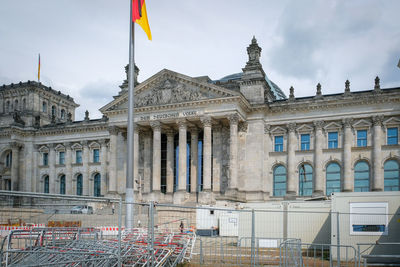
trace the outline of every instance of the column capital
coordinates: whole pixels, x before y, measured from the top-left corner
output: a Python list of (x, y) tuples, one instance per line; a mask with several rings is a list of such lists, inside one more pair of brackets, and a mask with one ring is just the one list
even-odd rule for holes
[(84, 147), (87, 147), (89, 143), (87, 140), (84, 140), (79, 143)]
[(15, 141), (11, 142), (9, 144), (12, 149), (19, 149), (23, 147), (23, 144), (19, 143)]
[(71, 149), (72, 143), (73, 142), (64, 142), (63, 144), (66, 149)]
[(187, 123), (186, 119), (180, 119), (176, 121), (177, 125), (178, 123), (179, 129), (183, 129), (186, 130), (187, 128)]
[(174, 129), (170, 128), (166, 128), (168, 129), (164, 129), (166, 130), (164, 131), (167, 136), (174, 136), (175, 132)]
[(264, 134), (270, 134), (271, 132), (271, 125), (269, 124), (265, 124), (264, 127)]
[(203, 116), (205, 117), (201, 117), (200, 119), (204, 127), (211, 127), (212, 124), (212, 120), (211, 116)]
[(111, 135), (117, 135), (120, 130), (120, 128), (116, 126), (112, 126), (108, 127), (108, 130)]
[(374, 115), (376, 116), (372, 116), (372, 121), (374, 126), (382, 126), (382, 124), (384, 119), (384, 115)]
[(46, 145), (49, 149), (50, 150), (54, 150), (54, 149), (56, 145), (53, 143), (48, 143), (50, 144), (46, 144)]
[(142, 137), (151, 137), (151, 131), (147, 130), (148, 129), (144, 129), (139, 132), (144, 136)]
[(236, 113), (229, 115), (228, 119), (231, 125), (232, 124), (238, 124), (239, 120), (239, 115)]
[(194, 126), (189, 126), (191, 127), (188, 127), (189, 132), (193, 135), (197, 135), (199, 131), (198, 127)]
[(246, 133), (248, 128), (248, 123), (245, 121), (243, 122), (238, 123), (238, 128), (239, 132)]
[(151, 120), (150, 125), (154, 132), (155, 131), (161, 131), (161, 125), (160, 121), (152, 121)]
[(107, 139), (100, 139), (99, 142), (101, 146), (106, 146), (107, 144)]
[(290, 132), (294, 132), (295, 131), (297, 126), (296, 123), (288, 123), (287, 126), (288, 131)]
[(344, 118), (342, 121), (342, 123), (344, 127), (345, 128), (352, 127), (353, 121), (353, 119), (351, 118)]
[(322, 120), (315, 120), (317, 121), (313, 121), (313, 124), (316, 130), (322, 130), (322, 129), (325, 124), (326, 123)]

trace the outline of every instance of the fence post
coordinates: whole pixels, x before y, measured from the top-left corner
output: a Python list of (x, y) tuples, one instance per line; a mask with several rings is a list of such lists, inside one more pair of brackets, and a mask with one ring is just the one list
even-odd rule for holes
[(120, 195), (119, 204), (118, 221), (118, 267), (120, 267), (122, 266), (121, 251), (121, 237), (122, 219), (122, 198)]
[(150, 265), (150, 266), (154, 266), (154, 202), (152, 201), (150, 201), (149, 210), (149, 216), (148, 231), (149, 245), (148, 244), (149, 249), (148, 249), (150, 254), (149, 256), (148, 263), (151, 262)]
[(252, 210), (252, 214), (251, 231), (251, 266), (255, 266), (255, 212), (253, 208)]
[(340, 257), (341, 259), (340, 252), (340, 229), (339, 225), (340, 223), (339, 212), (337, 212), (337, 267), (340, 267)]

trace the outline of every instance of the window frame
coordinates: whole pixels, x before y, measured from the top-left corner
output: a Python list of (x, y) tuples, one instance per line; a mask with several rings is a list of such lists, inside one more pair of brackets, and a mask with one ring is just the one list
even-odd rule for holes
[[(303, 151), (307, 151), (311, 150), (311, 134), (307, 133), (304, 133), (300, 134), (300, 150)], [(303, 137), (308, 137), (308, 139), (307, 140), (303, 140)], [(304, 145), (305, 147), (302, 146)]]
[[(394, 159), (389, 159), (385, 161), (383, 169), (384, 169), (384, 191), (400, 191), (400, 162)], [(397, 165), (397, 169), (387, 169), (386, 166), (391, 161), (395, 162)], [(391, 172), (397, 172), (397, 177), (385, 177)], [(390, 181), (397, 181), (397, 188), (396, 185), (385, 185)], [(391, 190), (387, 190), (390, 186)]]
[(76, 151), (75, 149), (75, 162), (76, 164), (80, 164), (84, 163), (82, 161), (82, 151), (81, 149), (77, 149)]
[(65, 165), (65, 151), (59, 151), (58, 154), (58, 164), (61, 165)]
[[(353, 191), (356, 192), (370, 192), (371, 188), (371, 167), (369, 163), (365, 160), (361, 160), (357, 162), (356, 162), (354, 166), (354, 186)], [(364, 163), (367, 165), (368, 169), (368, 177), (367, 179), (363, 178), (358, 178), (357, 180), (356, 176), (357, 174), (362, 175), (362, 173), (367, 173), (367, 171), (363, 170), (356, 170), (358, 164), (362, 164), (360, 163)], [(367, 188), (364, 186), (357, 186), (356, 188), (356, 182), (359, 181), (368, 181), (368, 189), (367, 191), (363, 191), (363, 188)], [(360, 190), (357, 189), (360, 188)]]
[[(287, 171), (286, 167), (282, 164), (278, 164), (280, 165), (276, 165), (273, 169), (273, 196), (280, 197), (282, 197), (286, 195), (287, 187)], [(276, 175), (277, 177), (276, 170), (281, 167), (285, 170), (285, 178), (284, 182), (280, 181), (276, 181)], [(285, 189), (282, 194), (280, 192), (284, 189), (280, 189), (276, 188), (276, 184), (285, 184)], [(283, 174), (279, 173), (281, 174), (278, 174), (279, 177), (283, 177)]]
[[(328, 149), (334, 149), (338, 148), (339, 142), (339, 135), (338, 131), (332, 131), (328, 132)], [(331, 134), (335, 134), (336, 136), (336, 138), (335, 139), (331, 139)], [(333, 146), (330, 145), (333, 144)]]
[[(341, 180), (342, 173), (342, 169), (339, 163), (335, 162), (336, 161), (331, 161), (326, 165), (326, 169), (325, 171), (326, 175), (325, 176), (325, 180), (326, 186), (325, 184), (326, 195), (331, 195), (331, 193), (338, 192), (340, 192), (342, 187)], [(328, 170), (331, 165), (336, 165), (339, 167), (339, 171), (332, 171)], [(331, 182), (339, 182), (339, 187), (335, 186), (335, 187), (332, 186), (328, 187), (328, 181)], [(328, 175), (335, 175), (333, 174), (338, 174), (338, 179), (328, 179)], [(328, 192), (328, 188), (330, 189)], [(339, 190), (334, 190), (337, 189)]]
[(42, 155), (42, 166), (49, 166), (49, 152), (43, 152)]
[[(387, 145), (398, 145), (398, 131), (399, 133), (398, 127), (388, 127), (387, 130)], [(394, 130), (396, 131), (396, 135), (390, 136), (389, 133), (390, 130)], [(390, 141), (389, 141), (392, 137), (395, 141), (395, 143), (390, 143)]]
[[(284, 151), (283, 147), (284, 149), (284, 139), (283, 135), (277, 135), (275, 136), (274, 137), (274, 152), (282, 152)], [(281, 139), (281, 143), (277, 143), (277, 138), (280, 138)]]
[(98, 148), (94, 148), (93, 151), (93, 155), (92, 159), (93, 163), (99, 163), (100, 161), (100, 149)]
[[(356, 137), (357, 137), (356, 139), (357, 147), (367, 147), (368, 145), (368, 130), (366, 129), (360, 129), (356, 131)], [(364, 133), (365, 131), (365, 138), (360, 138), (359, 134)], [(365, 145), (364, 143), (365, 141)]]

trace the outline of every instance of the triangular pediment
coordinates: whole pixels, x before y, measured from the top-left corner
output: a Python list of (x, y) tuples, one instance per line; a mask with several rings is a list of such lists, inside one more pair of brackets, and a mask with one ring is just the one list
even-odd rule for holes
[[(221, 87), (208, 82), (197, 79), (164, 69), (139, 85), (135, 88), (134, 101), (136, 108), (158, 106), (162, 106), (180, 103), (202, 101), (213, 99), (237, 96), (239, 96), (239, 93)], [(112, 102), (100, 109), (101, 112), (105, 112), (113, 110), (127, 109), (128, 105), (127, 101), (129, 93), (125, 92), (117, 97)]]
[(324, 127), (324, 128), (326, 131), (333, 130), (337, 130), (342, 128), (342, 125), (336, 122), (331, 122), (327, 124)]
[(382, 123), (386, 126), (391, 125), (396, 125), (400, 124), (400, 119), (399, 119), (395, 117), (391, 117), (389, 118)]
[(286, 129), (282, 127), (278, 126), (274, 127), (273, 127), (270, 132), (271, 132), (272, 135), (283, 134), (287, 133), (286, 132)]
[(304, 124), (300, 125), (297, 129), (298, 132), (311, 132), (315, 129), (313, 127), (307, 124)]
[(361, 119), (359, 120), (354, 123), (353, 122), (353, 127), (356, 128), (369, 128), (372, 124), (371, 122), (364, 119)]

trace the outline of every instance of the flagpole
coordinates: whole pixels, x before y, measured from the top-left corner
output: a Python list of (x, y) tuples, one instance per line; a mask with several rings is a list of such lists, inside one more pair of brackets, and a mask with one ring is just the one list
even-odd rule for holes
[(134, 224), (134, 204), (133, 206), (134, 198), (134, 182), (133, 171), (134, 165), (133, 158), (134, 144), (133, 140), (134, 132), (134, 79), (135, 72), (134, 55), (134, 23), (132, 17), (132, 0), (128, 0), (130, 1), (130, 22), (129, 61), (128, 93), (128, 121), (127, 140), (128, 150), (127, 161), (126, 184), (126, 221), (125, 225), (127, 229), (133, 228)]

